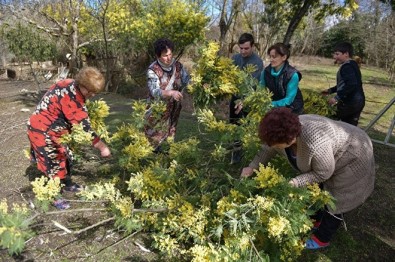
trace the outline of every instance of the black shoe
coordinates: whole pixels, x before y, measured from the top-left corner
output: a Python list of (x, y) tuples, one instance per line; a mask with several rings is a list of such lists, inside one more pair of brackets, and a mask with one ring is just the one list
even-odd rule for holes
[(68, 192), (80, 192), (84, 190), (84, 187), (75, 183), (72, 184), (68, 186), (64, 186), (62, 189), (63, 191)]
[(234, 151), (232, 153), (231, 164), (236, 164), (240, 162), (243, 156), (243, 153), (241, 148), (239, 149), (232, 150)]
[(157, 154), (162, 153), (162, 149), (161, 145), (158, 145), (153, 151), (153, 153)]
[(157, 154), (169, 155), (169, 149), (170, 148), (166, 147), (159, 146), (157, 147), (153, 150), (153, 153), (159, 155)]

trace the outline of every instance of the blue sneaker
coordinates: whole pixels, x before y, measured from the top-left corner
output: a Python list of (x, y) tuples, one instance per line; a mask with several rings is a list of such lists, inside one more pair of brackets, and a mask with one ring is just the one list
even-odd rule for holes
[(305, 249), (307, 249), (314, 250), (323, 248), (328, 247), (330, 243), (328, 242), (323, 242), (318, 239), (314, 234), (312, 234), (310, 239), (307, 240), (305, 244)]

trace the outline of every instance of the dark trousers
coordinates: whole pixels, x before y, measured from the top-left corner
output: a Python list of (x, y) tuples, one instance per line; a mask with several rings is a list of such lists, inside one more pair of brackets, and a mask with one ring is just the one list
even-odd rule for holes
[[(229, 123), (237, 125), (240, 125), (239, 120), (245, 117), (248, 113), (242, 110), (237, 114), (235, 112), (236, 101), (241, 98), (233, 95), (232, 96), (229, 106)], [(235, 140), (233, 146), (235, 150), (240, 150), (242, 146), (242, 144), (240, 140)]]
[(356, 103), (346, 104), (340, 101), (337, 105), (337, 118), (342, 121), (348, 123), (352, 125), (357, 126), (362, 111), (365, 105), (365, 100)]
[(342, 215), (340, 214), (332, 214), (327, 211), (329, 210), (323, 209), (325, 210), (320, 210), (316, 212), (316, 214), (311, 217), (313, 219), (321, 222), (318, 228), (314, 231), (314, 235), (322, 242), (329, 242), (332, 238), (335, 233), (340, 226), (342, 222)]
[(298, 109), (296, 109), (292, 107), (290, 107), (293, 113), (299, 115), (305, 114), (304, 113), (304, 108), (302, 107)]
[(61, 183), (68, 187), (72, 185), (71, 171), (72, 163), (71, 165), (71, 160), (69, 159), (66, 160), (66, 165), (67, 173), (64, 179), (61, 180)]

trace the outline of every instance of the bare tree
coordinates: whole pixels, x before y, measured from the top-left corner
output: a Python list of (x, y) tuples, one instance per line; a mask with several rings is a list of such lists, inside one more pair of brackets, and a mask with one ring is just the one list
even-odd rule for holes
[(78, 22), (80, 18), (80, 9), (82, 0), (70, 0), (68, 1), (39, 1), (23, 2), (17, 5), (12, 1), (8, 1), (2, 6), (9, 10), (16, 19), (22, 20), (40, 30), (58, 38), (65, 42), (69, 47), (72, 56), (69, 65), (70, 72), (73, 73), (78, 65), (77, 56), (77, 52), (79, 44), (79, 39)]
[(105, 86), (105, 90), (109, 92), (109, 86), (111, 85), (112, 73), (116, 61), (110, 52), (109, 47), (109, 42), (110, 40), (108, 36), (109, 35), (108, 30), (108, 18), (107, 14), (110, 6), (110, 0), (99, 0), (92, 5), (92, 10), (88, 13), (93, 17), (99, 22), (102, 32), (102, 36), (104, 44), (104, 53), (105, 75), (106, 82)]
[(267, 23), (262, 22), (262, 17), (265, 12), (265, 4), (260, 0), (251, 0), (245, 2), (242, 8), (242, 18), (243, 18), (242, 22), (245, 23), (247, 28), (253, 34), (255, 41), (255, 45), (259, 55), (262, 55), (265, 51), (267, 45), (267, 41), (270, 37), (270, 32), (269, 34), (267, 28)]
[(315, 55), (320, 48), (323, 37), (325, 27), (325, 23), (322, 21), (317, 21), (314, 17), (315, 15), (314, 10), (308, 13), (304, 20), (303, 26), (297, 29), (294, 35), (293, 39), (292, 48), (292, 52), (309, 55)]
[[(70, 9), (72, 30), (70, 33), (72, 41), (72, 54), (70, 63), (69, 68), (72, 75), (75, 73), (75, 69), (78, 65), (77, 60), (77, 54), (79, 43), (79, 35), (78, 24), (80, 17), (80, 11), (82, 0), (72, 1), (74, 0), (69, 0), (68, 4)], [(43, 13), (44, 15), (47, 13)]]
[(243, 0), (222, 0), (218, 2), (217, 1), (217, 5), (219, 12), (220, 10), (219, 26), (220, 32), (219, 40), (221, 48), (221, 53), (224, 54), (226, 53), (225, 47), (225, 43), (227, 34), (230, 29), (231, 26), (237, 18), (240, 12), (240, 8)]
[(302, 6), (298, 9), (297, 9), (289, 23), (287, 31), (284, 37), (283, 43), (285, 44), (289, 44), (292, 36), (299, 24), (303, 17), (305, 17), (308, 11), (313, 4), (317, 2), (316, 0), (304, 0)]

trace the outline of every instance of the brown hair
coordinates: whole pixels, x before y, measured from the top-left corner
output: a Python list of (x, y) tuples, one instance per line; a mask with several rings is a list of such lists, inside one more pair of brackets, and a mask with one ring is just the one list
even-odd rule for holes
[(252, 34), (248, 33), (243, 33), (240, 37), (238, 41), (238, 44), (243, 44), (247, 42), (250, 42), (250, 45), (253, 46), (254, 46), (254, 39)]
[(78, 73), (75, 78), (75, 80), (77, 84), (77, 86), (82, 86), (88, 90), (90, 92), (94, 93), (98, 93), (104, 90), (105, 80), (104, 76), (102, 74), (97, 68), (93, 67), (83, 67)]
[(285, 143), (287, 144), (291, 143), (293, 139), (300, 135), (301, 130), (301, 126), (298, 115), (292, 113), (291, 109), (284, 107), (278, 107), (280, 108), (275, 108), (270, 111), (264, 116), (259, 125), (258, 134), (261, 141), (269, 146)]
[(290, 56), (290, 45), (286, 45), (282, 43), (277, 43), (269, 47), (267, 54), (270, 55), (270, 51), (274, 49), (276, 52), (276, 53), (281, 55), (282, 56), (287, 56), (287, 60)]
[(354, 56), (353, 48), (352, 44), (348, 42), (341, 42), (336, 44), (333, 50), (335, 52), (348, 53), (350, 58)]

